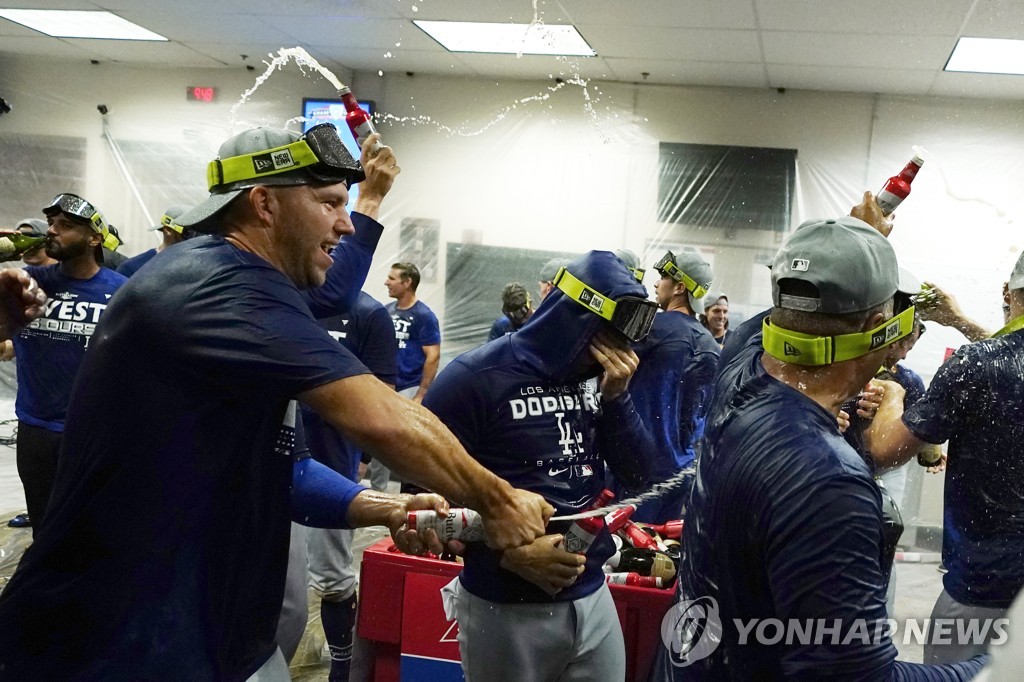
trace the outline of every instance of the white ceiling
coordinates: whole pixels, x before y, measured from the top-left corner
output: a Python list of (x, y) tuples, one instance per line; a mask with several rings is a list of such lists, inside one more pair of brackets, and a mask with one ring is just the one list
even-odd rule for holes
[[(251, 0), (243, 3), (233, 0), (0, 0), (0, 7), (108, 10), (169, 38), (169, 43), (51, 38), (0, 18), (0, 52), (156, 66), (241, 68), (246, 62), (260, 67), (265, 55), (282, 47), (302, 46), (325, 65), (372, 71), (394, 71), (497, 78), (542, 78), (579, 73), (583, 78), (667, 84), (806, 89), (963, 97), (1024, 98), (1024, 76), (948, 73), (942, 70), (959, 36), (1024, 39), (1024, 2), (1017, 0), (593, 0)], [(574, 24), (598, 55), (594, 58), (570, 60), (536, 56), (452, 54), (411, 24), (413, 19), (531, 22), (536, 8), (542, 22)]]

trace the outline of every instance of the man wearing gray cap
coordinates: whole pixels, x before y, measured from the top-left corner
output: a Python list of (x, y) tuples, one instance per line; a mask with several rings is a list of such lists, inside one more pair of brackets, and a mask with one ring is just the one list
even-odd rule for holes
[(529, 319), (533, 312), (530, 295), (520, 282), (510, 282), (502, 290), (502, 316), (495, 320), (489, 333), (488, 342), (504, 336), (513, 333), (523, 326)]
[(561, 268), (565, 267), (571, 262), (569, 258), (557, 257), (549, 260), (541, 269), (538, 283), (541, 303), (554, 288), (553, 280)]
[(161, 218), (160, 223), (150, 228), (149, 231), (160, 231), (162, 239), (161, 244), (138, 255), (128, 259), (118, 266), (117, 271), (126, 277), (130, 277), (158, 253), (197, 234), (194, 230), (182, 226), (176, 223), (176, 219), (187, 211), (189, 207), (182, 205), (172, 205), (166, 209)]
[[(890, 243), (871, 225), (850, 217), (804, 224), (786, 240), (774, 259), (772, 277), (774, 307), (761, 332), (750, 338), (717, 378), (706, 436), (698, 455), (697, 476), (687, 513), (687, 543), (677, 583), (677, 602), (666, 617), (656, 680), (749, 680), (814, 679), (901, 680), (966, 679), (981, 667), (979, 660), (939, 669), (899, 662), (886, 625), (885, 588), (880, 556), (882, 543), (881, 498), (868, 465), (839, 435), (835, 421), (841, 405), (864, 386), (880, 365), (888, 346), (912, 333), (914, 309), (893, 310), (899, 270)], [(887, 227), (872, 198), (872, 224)]]
[[(481, 511), (490, 543), (501, 550), (520, 546), (540, 535), (552, 510), (538, 495), (516, 490), (472, 460), (454, 437), (427, 410), (394, 394), (316, 323), (299, 290), (323, 286), (339, 237), (378, 225), (374, 219), (399, 170), (389, 147), (373, 153), (377, 135), (365, 141), (361, 166), (350, 157), (335, 128), (327, 123), (302, 134), (267, 128), (249, 130), (227, 139), (206, 171), (211, 196), (176, 221), (205, 233), (151, 260), (145, 277), (130, 279), (114, 298), (78, 376), (68, 415), (62, 463), (44, 524), (0, 597), (0, 676), (11, 679), (247, 680), (288, 680), (287, 667), (274, 640), (282, 600), (291, 520), (315, 527), (388, 526), (399, 545), (422, 552), (422, 539), (403, 530), (410, 509), (446, 507), (438, 496), (390, 496), (367, 491), (306, 456), (295, 399), (303, 401), (334, 427), (409, 479)], [(355, 219), (346, 212), (349, 186), (362, 180)], [(350, 284), (357, 294), (366, 270)]]
[[(1008, 282), (1010, 321), (991, 338), (962, 346), (937, 372), (924, 396), (886, 428), (877, 431), (886, 437), (872, 440), (870, 446), (877, 459), (898, 458), (927, 445), (949, 441), (944, 493), (943, 562), (948, 570), (943, 577), (944, 588), (933, 609), (931, 619), (951, 619), (953, 631), (1002, 617), (1024, 585), (1024, 478), (1021, 474), (1024, 451), (1024, 331), (1024, 255), (1019, 257)], [(1000, 634), (989, 629), (974, 641), (958, 641), (932, 629), (925, 644), (925, 662), (959, 661), (985, 650), (987, 641)]]
[[(662, 277), (655, 286), (655, 298), (663, 312), (655, 317), (650, 335), (634, 348), (640, 361), (630, 387), (634, 405), (656, 445), (651, 482), (661, 483), (678, 477), (694, 463), (696, 442), (702, 437), (714, 379), (718, 369), (718, 347), (710, 333), (698, 322), (695, 313), (701, 309), (700, 300), (711, 286), (713, 275), (711, 267), (696, 252), (689, 251), (676, 255), (669, 251), (654, 267)], [(662, 495), (639, 506), (633, 516), (634, 520), (658, 524), (680, 518), (692, 483), (692, 476), (686, 476), (675, 482), (674, 487)]]

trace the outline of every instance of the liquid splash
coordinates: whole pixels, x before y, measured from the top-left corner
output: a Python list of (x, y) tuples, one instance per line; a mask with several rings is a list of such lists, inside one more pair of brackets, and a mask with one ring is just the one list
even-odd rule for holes
[(267, 66), (266, 70), (258, 77), (253, 85), (241, 95), (239, 100), (232, 107), (229, 113), (229, 131), (234, 132), (237, 125), (237, 112), (242, 107), (273, 73), (287, 65), (290, 61), (294, 61), (300, 70), (311, 69), (319, 73), (333, 85), (336, 89), (340, 90), (346, 87), (330, 70), (323, 66), (304, 49), (300, 47), (278, 49), (277, 56), (269, 53), (270, 61), (263, 61)]

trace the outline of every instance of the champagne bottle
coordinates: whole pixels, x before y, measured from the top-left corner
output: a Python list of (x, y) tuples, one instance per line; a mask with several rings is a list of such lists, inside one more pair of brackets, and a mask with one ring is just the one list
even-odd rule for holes
[(0, 238), (0, 261), (6, 261), (15, 260), (21, 258), (24, 253), (38, 247), (45, 245), (47, 241), (47, 237), (32, 237), (19, 233), (13, 233)]
[(670, 581), (676, 574), (675, 564), (670, 557), (663, 553), (645, 548), (633, 548), (625, 547), (607, 560), (606, 564), (616, 571), (634, 572), (640, 575), (660, 578), (664, 581)]
[[(377, 132), (369, 114), (360, 107), (354, 95), (347, 86), (341, 89), (342, 101), (347, 113), (346, 122), (356, 140), (357, 144), (361, 150), (366, 139)], [(379, 140), (370, 151), (376, 152), (384, 146)]]

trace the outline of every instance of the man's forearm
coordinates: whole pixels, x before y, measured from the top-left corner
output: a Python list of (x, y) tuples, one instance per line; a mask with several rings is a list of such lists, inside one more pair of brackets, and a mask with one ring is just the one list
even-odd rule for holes
[(394, 471), (399, 477), (439, 493), (452, 500), (484, 512), (500, 508), (512, 494), (511, 486), (472, 459), (457, 440), (434, 415), (417, 403), (403, 399), (376, 379), (364, 375), (341, 380), (304, 394), (301, 399), (324, 417), (328, 422)]
[(953, 321), (952, 326), (963, 334), (969, 341), (974, 342), (990, 338), (991, 332), (966, 316), (962, 316)]
[(414, 398), (418, 402), (422, 400), (437, 374), (439, 363), (439, 351), (438, 354), (427, 358), (424, 364), (420, 385)]

